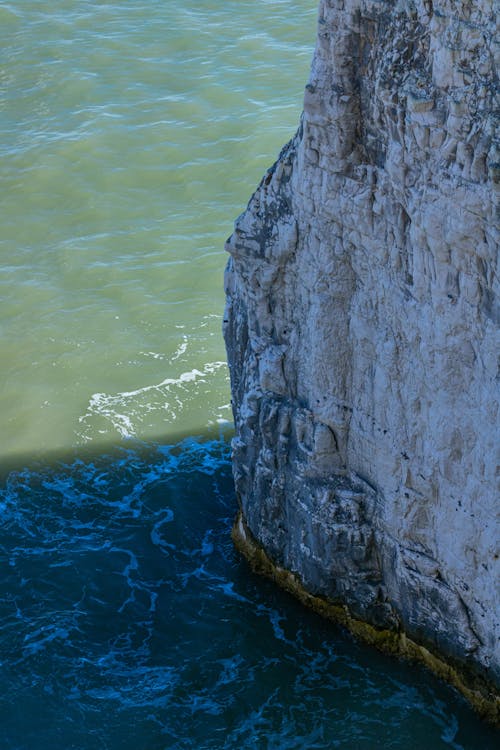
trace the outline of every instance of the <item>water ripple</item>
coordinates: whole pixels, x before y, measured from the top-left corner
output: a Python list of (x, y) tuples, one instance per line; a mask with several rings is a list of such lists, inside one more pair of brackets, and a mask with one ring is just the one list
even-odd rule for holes
[(0, 489), (2, 516), (0, 551), (5, 562), (0, 585), (0, 651), (2, 655), (0, 714), (5, 748), (131, 748), (326, 748), (463, 748), (494, 748), (494, 738), (455, 694), (421, 670), (402, 665), (358, 645), (268, 583), (250, 574), (231, 546), (229, 531), (235, 507), (227, 444), (220, 442), (201, 443), (191, 439), (176, 446), (130, 444), (107, 454), (57, 461), (11, 472)]
[[(126, 3), (91, 0), (63, 0), (50, 4), (27, 0), (20, 3), (0, 3), (0, 118), (1, 192), (0, 290), (3, 378), (0, 400), (3, 454), (36, 451), (134, 434), (146, 440), (177, 433), (179, 417), (186, 433), (228, 417), (229, 388), (226, 370), (218, 366), (203, 389), (200, 377), (169, 389), (151, 386), (193, 370), (207, 375), (206, 367), (225, 358), (220, 326), (223, 303), (224, 241), (255, 184), (297, 126), (314, 37), (315, 1), (303, 0), (288, 2), (187, 0), (184, 4), (135, 0)], [(172, 358), (183, 340), (178, 330), (183, 324), (191, 347), (186, 369), (172, 367)], [(144, 358), (142, 351), (160, 352), (163, 359)], [(204, 329), (205, 315), (219, 315)], [(128, 394), (124, 406), (118, 394)]]

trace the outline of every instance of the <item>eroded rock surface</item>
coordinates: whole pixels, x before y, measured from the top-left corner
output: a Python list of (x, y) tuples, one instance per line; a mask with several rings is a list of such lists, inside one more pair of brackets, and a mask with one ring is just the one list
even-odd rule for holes
[(299, 131), (258, 186), (226, 247), (231, 255), (226, 276), (227, 306), (225, 325), (235, 415), (234, 473), (244, 519), (250, 531), (276, 565), (294, 572), (308, 591), (348, 605), (353, 616), (382, 628), (399, 629), (455, 664), (466, 665), (495, 685), (500, 683), (498, 522), (499, 368), (500, 335), (499, 242), (497, 207), (500, 158), (495, 145), (495, 95), (498, 85), (495, 59), (496, 9), (493, 0), (321, 0), (317, 43)]

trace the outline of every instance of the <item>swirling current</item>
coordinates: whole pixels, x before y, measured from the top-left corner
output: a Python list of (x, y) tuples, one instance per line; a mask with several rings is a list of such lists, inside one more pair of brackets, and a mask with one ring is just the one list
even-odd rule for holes
[(29, 468), (9, 467), (0, 492), (2, 572), (0, 602), (0, 707), (1, 747), (7, 750), (114, 750), (263, 749), (341, 748), (347, 750), (370, 750), (374, 748), (441, 749), (495, 748), (495, 735), (474, 716), (461, 697), (423, 670), (393, 661), (356, 642), (264, 580), (253, 575), (231, 545), (230, 530), (236, 507), (229, 462), (229, 445), (223, 440), (201, 441), (190, 438), (176, 445), (130, 444), (99, 452), (54, 457)]

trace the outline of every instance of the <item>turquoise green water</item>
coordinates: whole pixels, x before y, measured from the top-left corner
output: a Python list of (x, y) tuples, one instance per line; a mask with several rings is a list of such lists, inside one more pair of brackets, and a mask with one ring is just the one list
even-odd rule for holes
[(0, 429), (2, 453), (22, 453), (131, 436), (147, 438), (197, 431), (231, 418), (224, 347), (221, 339), (223, 244), (260, 177), (297, 126), (315, 35), (316, 0), (293, 2), (258, 0), (177, 2), (133, 0), (123, 3), (74, 0), (22, 1), (0, 4), (0, 302), (1, 348)]
[(494, 750), (498, 737), (477, 719), (459, 696), (424, 671), (381, 656), (309, 612), (270, 583), (253, 576), (231, 546), (230, 529), (236, 510), (227, 441), (193, 441), (192, 435), (225, 433), (230, 416), (228, 383), (222, 339), (224, 241), (258, 181), (297, 126), (315, 33), (315, 0), (191, 1), (20, 0), (0, 2), (0, 749), (11, 750), (300, 750), (312, 748), (351, 750)]

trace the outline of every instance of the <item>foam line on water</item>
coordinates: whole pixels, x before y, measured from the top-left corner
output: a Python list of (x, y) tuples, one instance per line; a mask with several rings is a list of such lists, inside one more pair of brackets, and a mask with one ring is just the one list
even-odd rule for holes
[[(81, 426), (79, 437), (85, 441), (90, 440), (93, 433), (93, 421), (99, 418), (104, 419), (123, 439), (138, 436), (141, 427), (151, 413), (161, 412), (166, 422), (173, 422), (178, 419), (186, 405), (197, 395), (201, 384), (207, 384), (207, 380), (226, 366), (225, 361), (216, 361), (204, 363), (203, 369), (194, 368), (183, 372), (176, 377), (168, 377), (160, 382), (113, 394), (101, 392), (95, 393), (91, 396), (85, 413), (78, 418)], [(173, 358), (181, 357), (185, 350), (182, 343)], [(224, 419), (219, 413), (215, 413), (212, 421)], [(223, 405), (216, 410), (226, 409), (228, 405)], [(106, 432), (101, 428), (100, 432)]]

